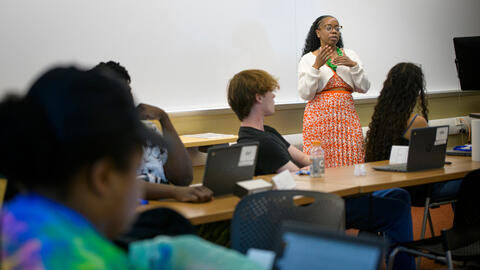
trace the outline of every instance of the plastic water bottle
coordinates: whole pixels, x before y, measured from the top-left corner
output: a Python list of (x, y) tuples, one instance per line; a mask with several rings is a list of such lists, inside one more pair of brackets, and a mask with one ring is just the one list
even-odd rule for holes
[(312, 162), (310, 166), (310, 173), (311, 177), (323, 177), (325, 170), (324, 155), (324, 151), (321, 147), (321, 145), (320, 141), (313, 141), (313, 146), (310, 153), (310, 158)]

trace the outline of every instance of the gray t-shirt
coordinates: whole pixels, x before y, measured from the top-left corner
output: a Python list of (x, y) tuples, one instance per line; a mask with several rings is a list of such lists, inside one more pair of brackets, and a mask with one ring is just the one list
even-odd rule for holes
[[(159, 147), (155, 145), (149, 143), (143, 147), (143, 151), (142, 164), (137, 172), (138, 178), (142, 179), (148, 182), (155, 183), (168, 183), (168, 180), (165, 175), (164, 169), (164, 165), (167, 161), (168, 157), (168, 153), (167, 149)], [(153, 124), (148, 121), (143, 121), (145, 125), (149, 128), (153, 129), (157, 133), (161, 134), (160, 130)]]

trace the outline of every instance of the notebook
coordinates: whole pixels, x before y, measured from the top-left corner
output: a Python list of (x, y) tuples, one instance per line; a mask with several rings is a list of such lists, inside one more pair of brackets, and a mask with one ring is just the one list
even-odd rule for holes
[(446, 153), (447, 155), (454, 156), (472, 156), (472, 152), (470, 151), (453, 150), (447, 150)]
[(380, 269), (386, 243), (381, 238), (359, 237), (349, 236), (339, 232), (328, 231), (318, 227), (314, 224), (287, 221), (282, 224), (280, 237), (275, 250), (277, 254), (274, 264), (274, 269), (283, 270), (303, 269), (342, 270), (360, 269), (365, 270), (372, 270)]
[(409, 143), (408, 156), (407, 163), (399, 164), (394, 164), (383, 166), (373, 166), (374, 169), (384, 171), (389, 171), (408, 172), (415, 171), (438, 168), (442, 168), (444, 166), (448, 135), (448, 126), (439, 126), (435, 127), (431, 127), (415, 129), (411, 130), (411, 135)]
[(207, 158), (203, 180), (203, 185), (212, 190), (214, 195), (216, 196), (228, 194), (232, 194), (234, 190), (236, 182), (244, 180), (248, 180), (252, 179), (254, 175), (257, 158), (258, 142), (252, 142), (250, 143), (239, 143), (229, 146), (216, 146), (209, 148)]
[(465, 144), (467, 145), (460, 146), (456, 146), (452, 149), (447, 149), (446, 153), (447, 155), (458, 156), (472, 156), (472, 145), (470, 144)]

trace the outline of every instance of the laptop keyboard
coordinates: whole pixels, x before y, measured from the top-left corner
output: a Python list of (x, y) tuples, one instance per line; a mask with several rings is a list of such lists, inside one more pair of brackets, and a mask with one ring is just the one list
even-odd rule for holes
[(407, 170), (407, 164), (405, 163), (401, 163), (403, 164), (392, 164), (384, 166), (374, 166), (373, 168), (377, 170), (386, 171), (391, 171), (406, 172)]

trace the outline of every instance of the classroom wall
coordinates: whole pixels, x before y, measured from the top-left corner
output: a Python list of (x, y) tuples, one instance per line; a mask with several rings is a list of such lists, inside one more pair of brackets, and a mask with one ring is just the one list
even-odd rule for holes
[[(240, 123), (233, 112), (227, 108), (223, 110), (216, 110), (185, 113), (171, 113), (170, 115), (177, 130), (181, 135), (197, 133), (212, 132), (230, 134), (237, 134)], [(480, 91), (470, 91), (466, 92), (460, 92), (436, 94), (428, 94), (429, 111), (429, 119), (436, 119), (460, 116), (465, 116), (472, 112), (480, 112)], [(284, 134), (301, 133), (304, 107), (304, 103), (294, 105), (277, 105), (275, 115), (266, 118), (266, 124), (275, 127), (280, 133)], [(368, 126), (377, 99), (373, 99), (356, 100), (355, 104), (360, 120), (362, 126)], [(453, 145), (462, 144), (460, 136), (450, 136), (449, 141), (449, 145)]]
[(377, 0), (361, 1), (355, 0), (331, 1), (305, 0), (251, 0), (235, 1), (213, 0), (194, 1), (190, 0), (144, 0), (140, 1), (122, 0), (45, 0), (39, 1), (17, 0), (0, 0), (0, 7), (0, 98), (11, 89), (22, 94), (38, 74), (54, 64), (74, 64), (89, 68), (101, 61), (116, 60), (126, 66), (132, 76), (132, 88), (138, 99), (173, 112), (227, 108), (226, 87), (229, 79), (240, 70), (254, 68), (265, 69), (279, 79), (281, 89), (277, 95), (277, 102), (283, 104), (302, 103), (297, 92), (297, 66), (308, 30), (315, 18), (326, 13), (336, 16), (343, 27), (342, 36), (346, 47), (355, 50), (360, 57), (371, 81), (371, 88), (367, 94), (354, 94), (355, 98), (376, 97), (389, 69), (396, 63), (406, 61), (422, 64), (428, 92), (459, 90), (454, 61), (453, 37), (462, 36), (480, 36), (479, 0), (411, 0), (393, 1)]

